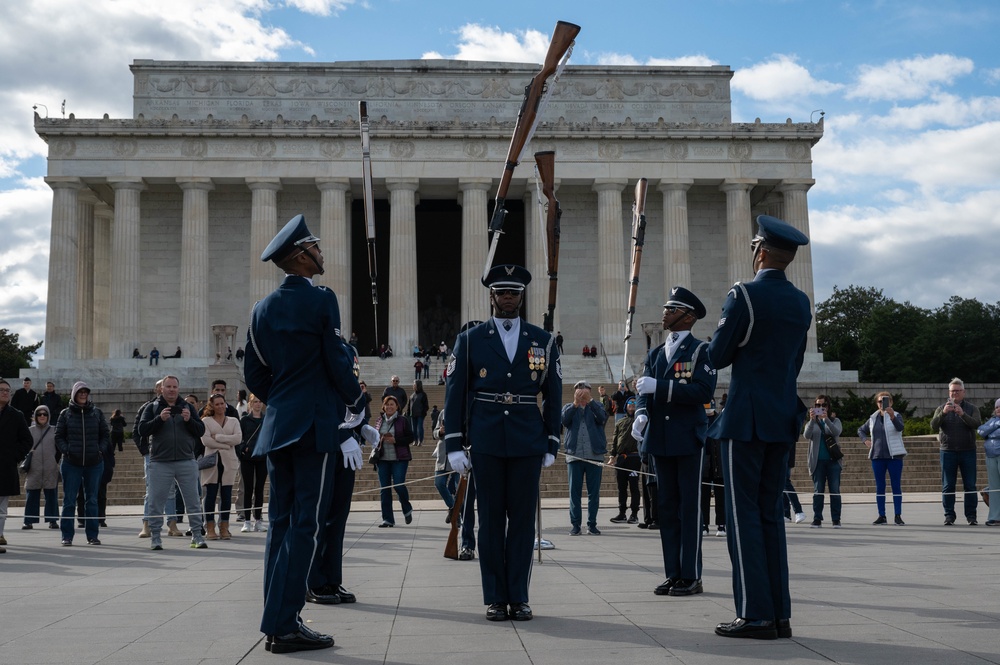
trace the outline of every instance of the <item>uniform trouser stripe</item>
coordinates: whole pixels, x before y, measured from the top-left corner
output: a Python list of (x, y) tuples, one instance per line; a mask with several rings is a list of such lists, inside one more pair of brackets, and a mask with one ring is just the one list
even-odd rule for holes
[[(734, 571), (734, 577), (733, 582), (737, 616), (746, 618), (746, 595), (745, 572), (740, 536), (740, 526), (737, 509), (735, 492), (727, 490), (726, 495), (728, 502), (726, 514), (727, 528), (727, 540)], [(727, 488), (732, 488), (731, 480), (734, 476), (733, 450), (732, 439), (720, 442), (725, 449), (724, 455), (725, 463), (725, 477), (724, 481)]]

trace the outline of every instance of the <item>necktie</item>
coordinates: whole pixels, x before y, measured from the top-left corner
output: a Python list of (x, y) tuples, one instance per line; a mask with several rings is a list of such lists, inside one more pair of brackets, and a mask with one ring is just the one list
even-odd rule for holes
[(504, 328), (506, 331), (510, 331), (512, 327), (512, 322), (509, 320), (504, 320), (502, 324)]

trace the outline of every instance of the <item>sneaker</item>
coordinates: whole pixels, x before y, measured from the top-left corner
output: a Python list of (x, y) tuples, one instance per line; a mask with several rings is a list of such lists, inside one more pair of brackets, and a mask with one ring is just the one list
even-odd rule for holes
[(726, 529), (725, 525), (719, 525), (718, 524), (717, 529), (715, 536), (718, 537), (726, 537)]
[(150, 549), (154, 551), (159, 551), (163, 550), (161, 538), (157, 537), (158, 538), (152, 538), (150, 544)]
[(1000, 520), (987, 520), (985, 523), (986, 526), (1000, 526)]
[(194, 536), (191, 542), (190, 547), (194, 549), (207, 549), (207, 544), (205, 540), (204, 536)]
[(871, 523), (874, 525), (883, 525), (887, 524), (887, 520), (885, 516), (884, 515), (880, 515), (876, 520)]
[(588, 535), (601, 535), (601, 531), (595, 526), (597, 525), (588, 525)]
[(8, 544), (4, 536), (0, 535), (0, 546), (4, 546)]
[(63, 546), (72, 546), (72, 540), (66, 539), (62, 539), (61, 544)]
[(253, 532), (266, 532), (268, 529), (266, 525), (264, 524), (262, 520), (255, 520), (253, 523)]
[(581, 535), (581, 527), (579, 526), (573, 526), (570, 532), (569, 533), (570, 536), (577, 536)]
[(253, 531), (253, 524), (249, 521), (244, 521), (242, 526), (240, 530), (243, 533), (248, 533)]
[(810, 527), (813, 528), (821, 528), (822, 526), (822, 520), (816, 519), (815, 519), (811, 522)]
[(99, 527), (102, 528), (108, 528), (108, 526), (105, 520), (99, 520)]
[(804, 522), (807, 519), (805, 513), (801, 512), (795, 514), (795, 517), (794, 521), (796, 524)]
[(978, 523), (977, 519), (973, 518), (969, 518), (971, 519), (968, 519), (968, 523), (970, 526), (974, 526), (978, 524)]
[(710, 533), (708, 526), (706, 525), (707, 526), (703, 526), (702, 533), (703, 536), (707, 536), (711, 534)]
[(784, 518), (786, 522), (791, 522), (792, 520), (791, 516), (789, 515), (785, 515)]
[(237, 522), (244, 522), (248, 521), (243, 517), (245, 516), (238, 514), (237, 518), (236, 519)]
[(92, 538), (94, 539), (88, 539), (88, 544), (93, 545), (101, 545), (101, 541), (97, 538)]
[(897, 525), (901, 526), (905, 525), (905, 523), (902, 518), (900, 514), (896, 514), (894, 518), (894, 524)]
[(48, 528), (51, 529), (58, 529), (59, 527), (58, 523), (56, 522), (49, 522), (48, 524)]
[(621, 513), (616, 516), (610, 519), (610, 523), (623, 523), (627, 522), (627, 518), (625, 513)]
[(23, 530), (29, 530), (33, 529), (33, 525), (31, 524), (23, 524), (21, 528)]
[(954, 525), (955, 521), (955, 518), (950, 516), (946, 516), (944, 520), (944, 525), (948, 526), (953, 525)]
[(630, 515), (627, 521), (628, 524), (634, 524), (638, 523), (639, 519), (638, 520), (638, 515), (633, 513), (634, 514)]
[(82, 520), (78, 520), (77, 523), (77, 528), (81, 529), (85, 529), (86, 525), (84, 521)]
[(834, 520), (832, 523), (833, 528), (836, 529), (840, 529), (842, 525), (840, 520)]

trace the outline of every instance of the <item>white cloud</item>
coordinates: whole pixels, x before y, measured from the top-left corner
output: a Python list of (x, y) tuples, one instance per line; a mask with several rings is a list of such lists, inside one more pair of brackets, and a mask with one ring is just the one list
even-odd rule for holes
[(863, 98), (874, 100), (917, 99), (925, 96), (942, 85), (950, 85), (959, 78), (972, 72), (974, 68), (973, 60), (948, 54), (938, 54), (929, 57), (919, 56), (909, 59), (893, 60), (881, 65), (864, 65), (860, 67), (857, 81), (847, 95), (848, 98)]
[(421, 57), (425, 59), (453, 59), (477, 61), (520, 62), (527, 63), (542, 63), (545, 59), (551, 36), (536, 30), (527, 30), (514, 33), (501, 31), (498, 27), (475, 24), (465, 24), (458, 31), (459, 38), (458, 51), (452, 55), (444, 55), (435, 51), (424, 53)]
[(332, 14), (336, 14), (354, 4), (354, 0), (286, 0), (286, 5), (296, 8), (305, 13), (320, 16), (329, 16)]
[(673, 58), (660, 58), (650, 57), (645, 62), (641, 62), (630, 54), (608, 53), (600, 53), (595, 58), (598, 65), (615, 66), (675, 66), (679, 67), (710, 66), (718, 64), (716, 61), (703, 54), (690, 55)]
[(752, 99), (760, 101), (776, 102), (792, 99), (801, 99), (812, 96), (832, 94), (844, 87), (840, 84), (814, 78), (808, 70), (797, 62), (796, 57), (785, 55), (777, 55), (770, 60), (736, 71), (732, 80), (732, 88)]
[(4, 284), (3, 293), (0, 297), (0, 326), (21, 334), (20, 344), (30, 344), (43, 339), (47, 288), (51, 204), (52, 200), (51, 190), (40, 177), (23, 182), (15, 189), (0, 191), (0, 237), (5, 238), (0, 252), (0, 284)]

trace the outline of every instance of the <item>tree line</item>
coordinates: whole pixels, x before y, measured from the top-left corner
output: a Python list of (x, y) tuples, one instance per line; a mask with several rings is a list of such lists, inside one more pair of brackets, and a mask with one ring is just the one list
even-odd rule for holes
[(1000, 362), (996, 359), (1000, 346), (1000, 303), (991, 305), (955, 296), (938, 308), (924, 309), (907, 302), (899, 303), (883, 294), (881, 289), (851, 285), (844, 289), (834, 286), (832, 296), (816, 306), (818, 349), (827, 361), (838, 361), (844, 370), (857, 370), (862, 383), (945, 383), (955, 376), (968, 383), (1000, 383)]

